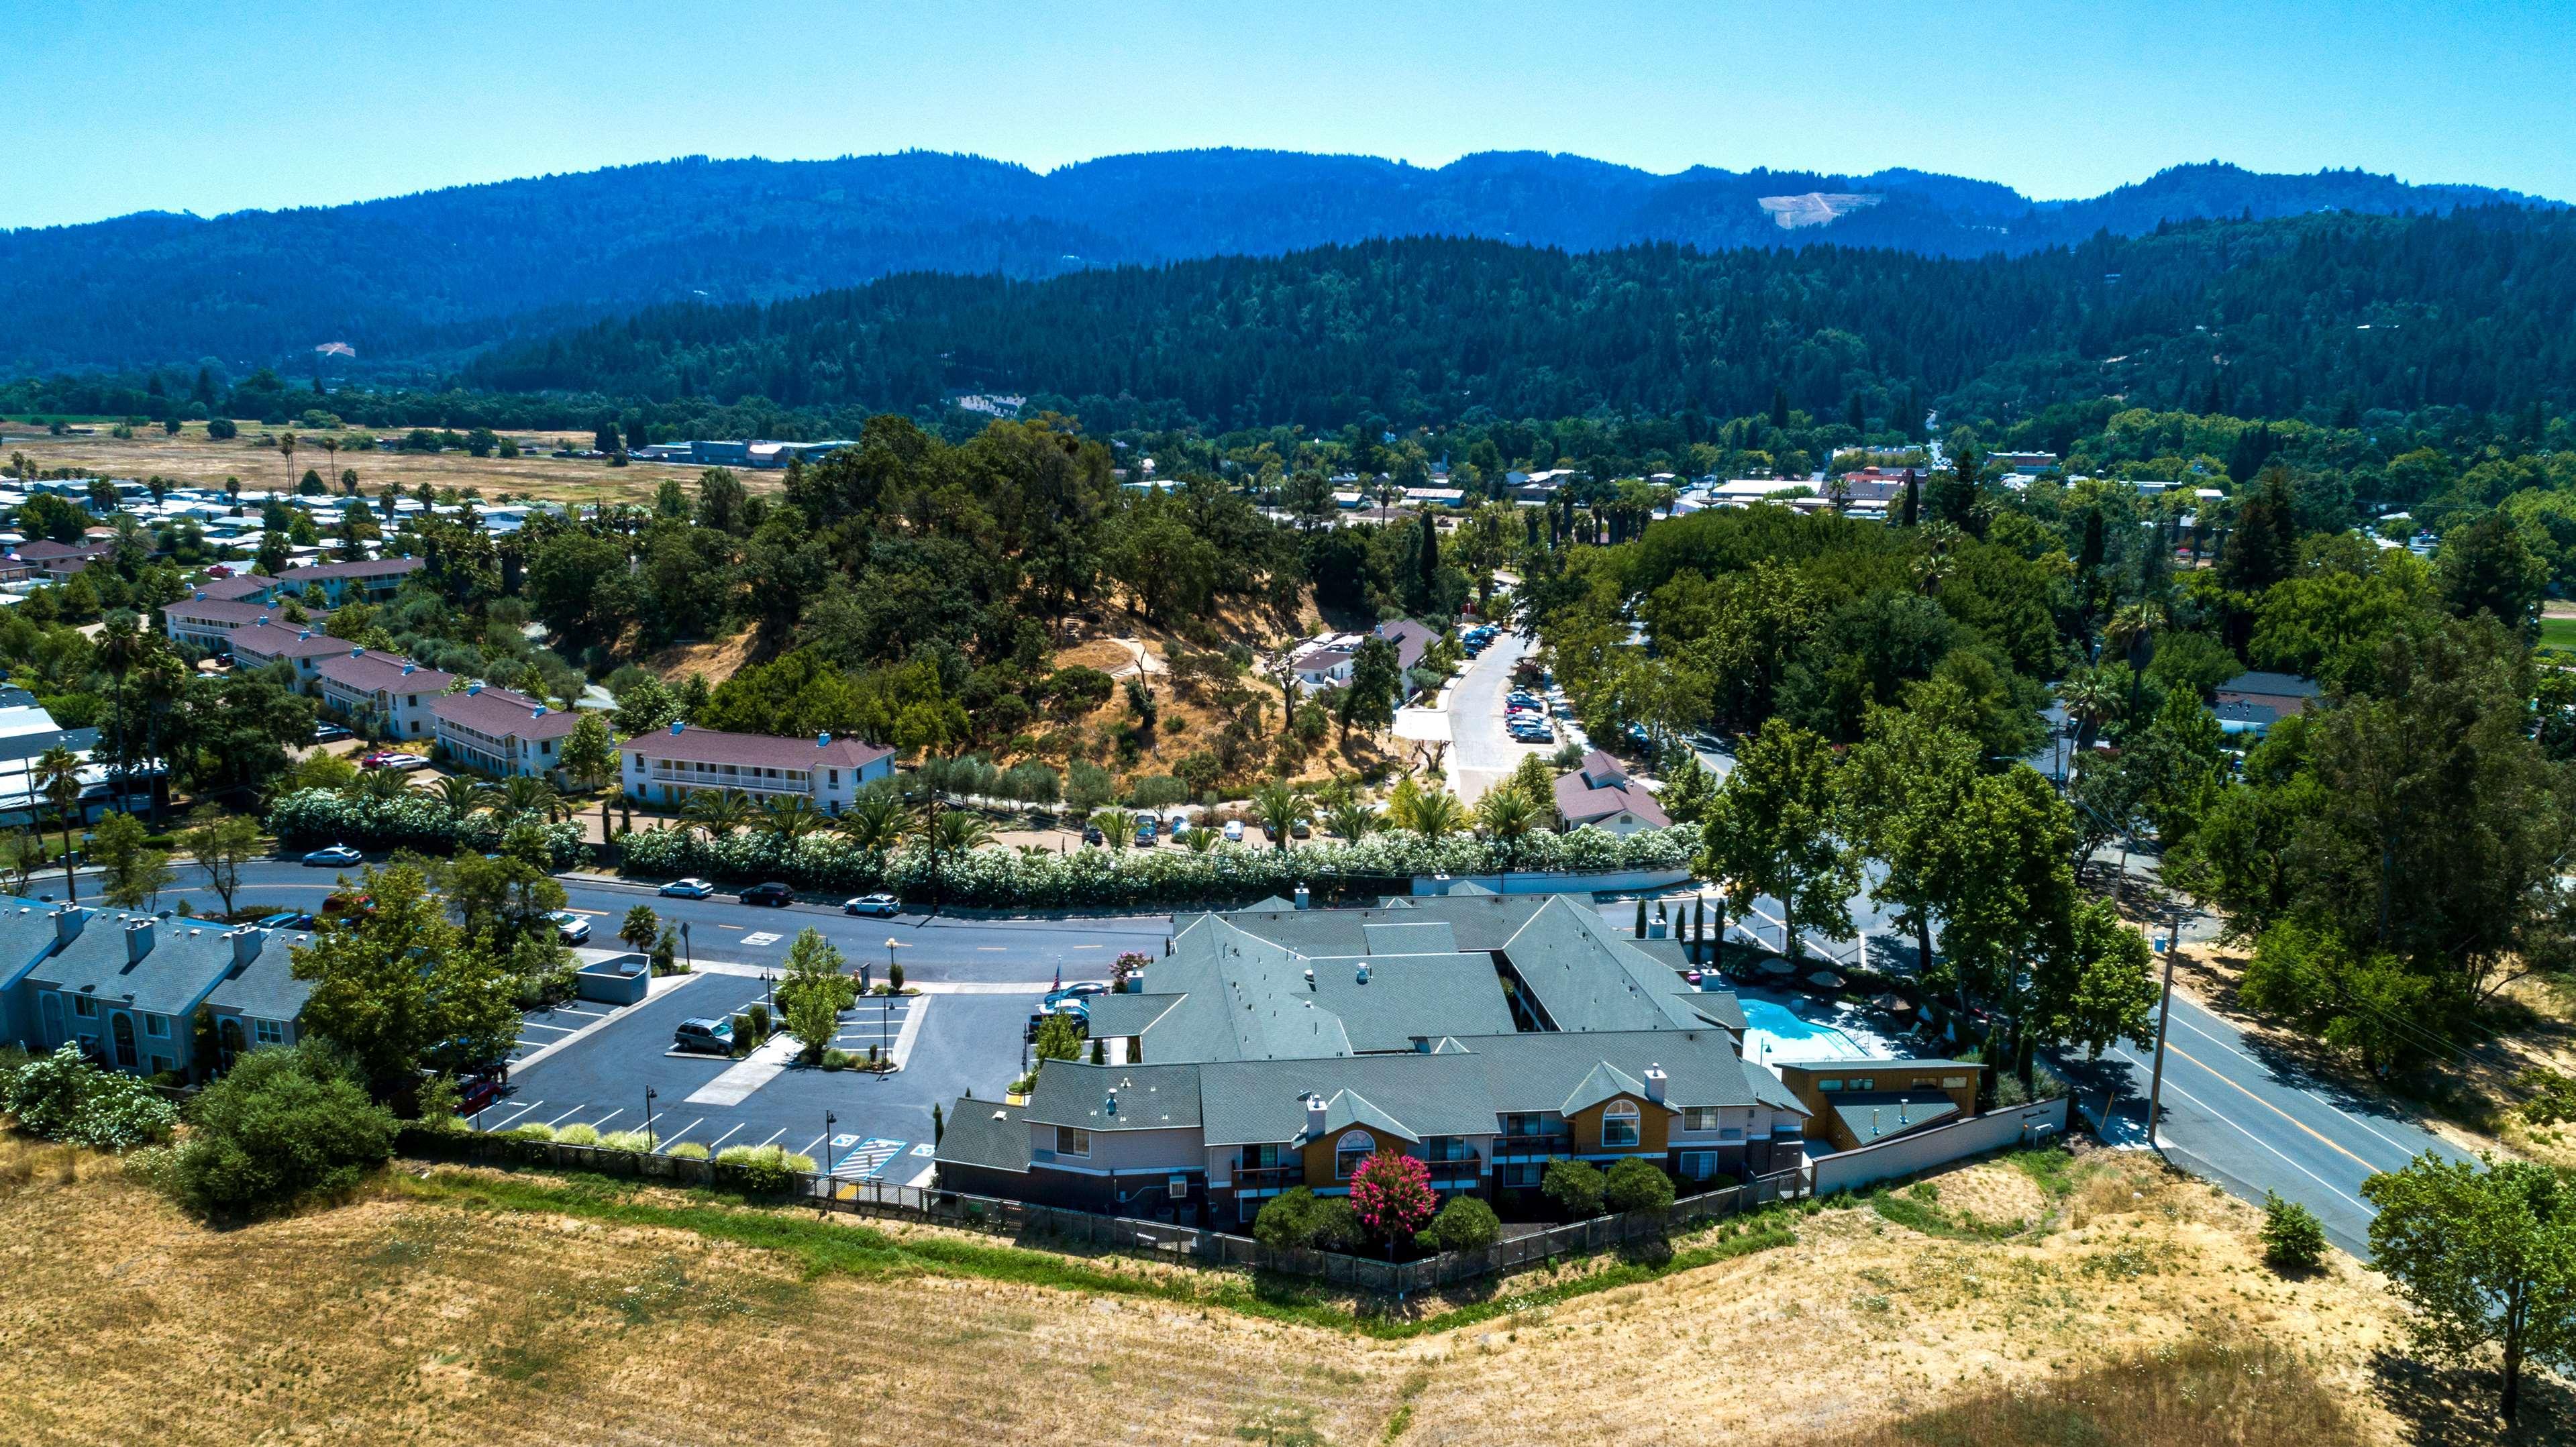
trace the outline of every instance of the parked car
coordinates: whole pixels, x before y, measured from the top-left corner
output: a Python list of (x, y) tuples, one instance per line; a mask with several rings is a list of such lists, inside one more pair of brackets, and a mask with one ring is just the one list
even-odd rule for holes
[(378, 767), (399, 772), (408, 772), (427, 768), (430, 762), (427, 758), (409, 753), (393, 752), (382, 755)]
[(774, 907), (785, 907), (793, 901), (793, 890), (785, 882), (769, 881), (757, 884), (743, 890), (738, 897), (740, 903), (747, 905), (762, 905)]
[(1168, 834), (1176, 842), (1185, 837), (1192, 827), (1188, 819), (1176, 811), (1170, 817)]
[(1137, 848), (1154, 847), (1158, 841), (1158, 827), (1154, 817), (1149, 814), (1139, 817), (1136, 823), (1134, 842)]
[(678, 898), (701, 899), (711, 897), (715, 892), (715, 888), (711, 882), (702, 878), (686, 877), (666, 883), (658, 892), (661, 896)]
[(469, 1118), (496, 1103), (506, 1095), (508, 1089), (497, 1079), (486, 1077), (464, 1081), (460, 1093), (458, 1114)]
[(1110, 984), (1105, 981), (1076, 981), (1052, 990), (1045, 996), (1044, 1006), (1052, 1008), (1067, 1000), (1083, 1000), (1110, 992)]
[(674, 1030), (673, 1049), (730, 1056), (733, 1048), (733, 1025), (729, 1018), (697, 1017), (683, 1020)]
[(577, 946), (585, 943), (591, 938), (591, 926), (587, 918), (568, 910), (559, 910), (548, 913), (547, 919), (554, 924), (561, 944)]
[(325, 898), (320, 914), (325, 922), (340, 916), (369, 913), (374, 910), (375, 904), (371, 895), (358, 891), (334, 892)]
[(1087, 1007), (1082, 999), (1065, 999), (1043, 1007), (1031, 1014), (1024, 1029), (1024, 1040), (1034, 1042), (1041, 1026), (1051, 1016), (1060, 1015), (1071, 1019), (1085, 1035), (1088, 1030)]
[(1096, 846), (1105, 845), (1106, 841), (1103, 831), (1095, 826), (1086, 826), (1083, 835), (1083, 842), (1087, 845)]
[(353, 736), (350, 730), (343, 726), (326, 722), (316, 724), (312, 734), (312, 740), (316, 743), (325, 743), (347, 740)]
[(1241, 842), (1245, 836), (1244, 822), (1238, 819), (1227, 820), (1222, 830), (1223, 838), (1228, 842)]
[(1290, 832), (1292, 838), (1301, 840), (1310, 838), (1312, 831), (1310, 822), (1304, 819), (1299, 819), (1293, 823)]
[(316, 925), (316, 918), (312, 913), (301, 911), (284, 911), (265, 916), (254, 922), (257, 928), (272, 930), (312, 930)]
[(302, 856), (302, 863), (308, 866), (323, 867), (347, 867), (360, 863), (364, 856), (358, 849), (342, 844), (336, 844), (311, 851)]
[(885, 893), (875, 893), (853, 897), (844, 902), (843, 912), (851, 915), (890, 918), (900, 913), (901, 903), (895, 896)]

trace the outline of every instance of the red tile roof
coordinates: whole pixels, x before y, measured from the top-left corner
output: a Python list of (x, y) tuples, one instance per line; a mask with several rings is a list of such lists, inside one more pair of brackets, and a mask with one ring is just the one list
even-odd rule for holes
[(230, 634), (229, 640), (236, 657), (247, 651), (267, 658), (316, 658), (345, 651), (350, 645), (347, 641), (324, 634), (318, 628), (308, 629), (271, 622), (237, 627)]
[(529, 697), (510, 690), (484, 685), (475, 691), (445, 694), (432, 704), (432, 715), (494, 737), (529, 739), (558, 738), (570, 733), (578, 721), (575, 711), (554, 710)]
[(411, 665), (409, 660), (379, 651), (360, 651), (339, 653), (318, 663), (315, 671), (321, 677), (362, 692), (444, 694), (456, 676), (441, 670)]
[(621, 753), (632, 753), (659, 760), (786, 768), (840, 767), (857, 770), (890, 756), (894, 750), (848, 737), (824, 736), (827, 742), (805, 737), (783, 737), (683, 727), (677, 732), (664, 731), (636, 736), (620, 744)]

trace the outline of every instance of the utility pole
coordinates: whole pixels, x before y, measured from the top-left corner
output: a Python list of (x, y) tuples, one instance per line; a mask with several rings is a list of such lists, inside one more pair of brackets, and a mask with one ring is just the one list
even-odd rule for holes
[(2169, 1033), (2176, 937), (2178, 930), (2168, 935), (2155, 1052), (2151, 1074), (2151, 1086), (2147, 1112), (2147, 1142), (2150, 1148), (2154, 1148), (2167, 1040)]

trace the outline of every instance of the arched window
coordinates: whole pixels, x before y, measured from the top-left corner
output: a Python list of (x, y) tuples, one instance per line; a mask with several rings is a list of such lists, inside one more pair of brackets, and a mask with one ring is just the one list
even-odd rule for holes
[(1640, 1139), (1640, 1114), (1636, 1103), (1625, 1099), (1615, 1099), (1603, 1109), (1601, 1129), (1601, 1144), (1606, 1148), (1637, 1146)]
[(1336, 1143), (1336, 1178), (1347, 1180), (1378, 1149), (1374, 1138), (1365, 1130), (1355, 1129), (1345, 1133)]

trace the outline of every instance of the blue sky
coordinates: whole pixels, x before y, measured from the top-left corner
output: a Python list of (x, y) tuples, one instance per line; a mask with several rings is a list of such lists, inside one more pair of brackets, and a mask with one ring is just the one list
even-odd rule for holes
[(1857, 172), (1899, 164), (2001, 181), (2043, 198), (2093, 194), (2175, 163), (2219, 158), (2266, 171), (2343, 166), (2576, 199), (2576, 0), (2557, 3), (2028, 5), (1947, 3), (1799, 5), (1227, 3), (1021, 6), (954, 0), (935, 5), (586, 3), (12, 0), (0, 85), (0, 226), (69, 223), (150, 208), (199, 211), (332, 203), (463, 183), (696, 154), (803, 158), (914, 148), (973, 152), (1042, 168), (1118, 152), (1221, 145), (1378, 154), (1433, 165), (1489, 148), (1563, 150), (1667, 172), (1696, 164)]

